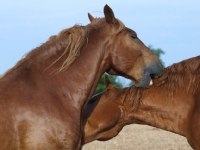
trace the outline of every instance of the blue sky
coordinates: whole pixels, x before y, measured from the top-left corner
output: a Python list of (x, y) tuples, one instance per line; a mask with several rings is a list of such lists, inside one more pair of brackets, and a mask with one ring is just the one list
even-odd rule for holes
[(6, 0), (0, 0), (0, 59), (0, 74), (3, 74), (7, 70), (12, 67), (28, 52), (38, 46), (47, 41), (50, 36), (59, 33), (62, 29), (70, 27), (76, 24), (80, 24), (85, 25), (89, 23), (87, 12), (91, 13), (95, 17), (103, 17), (103, 8), (106, 3), (114, 10), (115, 17), (119, 18), (126, 26), (137, 32), (139, 38), (143, 41), (146, 46), (151, 45), (155, 48), (160, 48), (166, 53), (161, 57), (166, 66), (167, 66), (180, 61), (200, 54), (200, 0), (169, 0), (165, 1), (161, 0), (133, 0), (109, 1), (103, 0), (99, 1), (89, 0), (81, 1), (75, 0), (71, 1), (63, 0), (56, 1), (46, 0), (41, 1), (41, 0), (28, 1), (20, 0), (16, 1)]

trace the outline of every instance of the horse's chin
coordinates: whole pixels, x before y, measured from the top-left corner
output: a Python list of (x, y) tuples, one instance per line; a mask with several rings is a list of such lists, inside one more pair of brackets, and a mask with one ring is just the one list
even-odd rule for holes
[(135, 81), (133, 86), (137, 87), (148, 88), (149, 88), (149, 86), (153, 85), (153, 83), (152, 76), (149, 74), (145, 74), (141, 80), (137, 82), (136, 83)]

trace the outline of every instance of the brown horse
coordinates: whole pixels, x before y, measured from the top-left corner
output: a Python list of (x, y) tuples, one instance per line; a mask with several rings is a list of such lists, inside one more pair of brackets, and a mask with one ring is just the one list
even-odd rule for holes
[(4, 75), (0, 80), (0, 147), (2, 150), (17, 149), (26, 150), (35, 149), (33, 150), (46, 149), (50, 150), (61, 149), (79, 149), (81, 144), (82, 131), (81, 120), (82, 114), (85, 107), (92, 95), (102, 74), (106, 71), (111, 74), (118, 74), (134, 80), (138, 87), (148, 87), (150, 79), (150, 74), (154, 74), (161, 75), (162, 67), (158, 59), (139, 39), (134, 31), (126, 27), (120, 20), (115, 18), (112, 9), (106, 5), (104, 11), (105, 18), (94, 19), (89, 13), (90, 24), (83, 26), (76, 25), (70, 28), (62, 30), (58, 35), (52, 37), (45, 43), (34, 49), (29, 53)]
[(86, 121), (85, 127), (84, 144), (96, 140), (107, 140), (116, 136), (125, 125), (135, 123), (149, 125), (179, 134), (186, 137), (191, 147), (196, 150), (200, 150), (200, 56), (198, 56), (173, 65), (164, 69), (163, 74), (160, 78), (153, 79), (153, 85), (148, 89), (137, 88), (131, 87), (122, 89), (114, 88), (112, 84), (107, 81), (107, 91), (101, 94), (94, 96), (89, 103), (84, 113), (84, 121)]

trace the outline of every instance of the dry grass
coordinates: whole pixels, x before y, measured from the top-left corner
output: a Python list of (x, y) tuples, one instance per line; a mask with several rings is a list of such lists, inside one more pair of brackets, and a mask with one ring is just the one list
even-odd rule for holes
[(121, 132), (120, 132), (118, 136), (108, 141), (100, 142), (102, 141), (95, 141), (85, 145), (82, 150), (134, 150), (184, 150), (192, 150), (192, 149), (187, 142), (186, 138), (173, 133), (169, 132), (159, 129), (147, 126), (141, 125), (130, 125), (125, 127), (124, 128)]

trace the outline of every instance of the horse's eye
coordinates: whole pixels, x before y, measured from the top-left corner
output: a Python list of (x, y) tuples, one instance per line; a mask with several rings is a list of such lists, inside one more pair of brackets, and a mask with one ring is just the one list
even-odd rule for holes
[(133, 39), (137, 39), (137, 35), (132, 35), (131, 38)]

